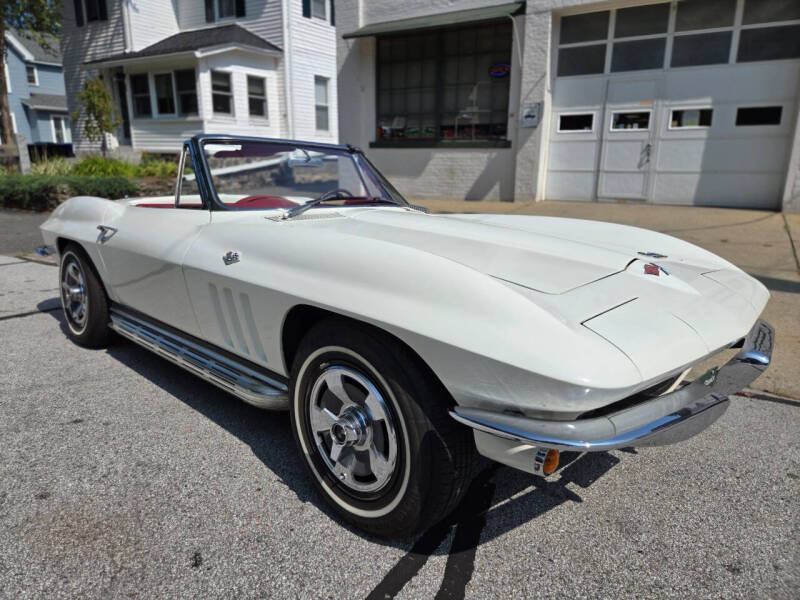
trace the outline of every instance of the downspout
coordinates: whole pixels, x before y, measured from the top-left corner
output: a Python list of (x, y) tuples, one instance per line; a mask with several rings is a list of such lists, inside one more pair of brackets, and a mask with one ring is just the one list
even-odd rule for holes
[(130, 20), (130, 0), (125, 0), (122, 4), (123, 35), (124, 43), (124, 51), (126, 54), (132, 51), (132, 32)]
[(284, 87), (286, 99), (287, 138), (294, 139), (294, 128), (292, 98), (292, 59), (289, 22), (290, 16), (289, 0), (283, 0), (282, 5), (283, 29), (283, 53)]

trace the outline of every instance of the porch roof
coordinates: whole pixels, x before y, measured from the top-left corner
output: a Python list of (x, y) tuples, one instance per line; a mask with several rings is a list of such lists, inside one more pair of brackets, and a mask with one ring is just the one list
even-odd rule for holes
[(67, 103), (66, 96), (62, 95), (46, 94), (31, 94), (29, 98), (22, 100), (22, 104), (31, 109), (44, 111), (59, 112), (67, 112)]
[(85, 65), (95, 65), (109, 63), (115, 63), (175, 54), (191, 53), (205, 49), (229, 46), (243, 46), (270, 53), (282, 53), (281, 48), (237, 24), (234, 23), (220, 26), (180, 32), (138, 51), (114, 55), (86, 62)]

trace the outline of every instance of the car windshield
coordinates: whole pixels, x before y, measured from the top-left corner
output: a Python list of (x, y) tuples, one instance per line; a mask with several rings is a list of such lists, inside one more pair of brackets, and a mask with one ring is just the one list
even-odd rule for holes
[(372, 206), (390, 204), (408, 205), (402, 197), (360, 152), (344, 149), (279, 142), (231, 140), (208, 140), (201, 143), (216, 194), (220, 202), (231, 210), (259, 210), (279, 208), (288, 209), (321, 199), (346, 205)]

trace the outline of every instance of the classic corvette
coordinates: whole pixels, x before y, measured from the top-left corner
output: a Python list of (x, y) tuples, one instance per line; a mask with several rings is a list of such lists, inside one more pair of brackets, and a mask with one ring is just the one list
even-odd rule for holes
[[(115, 200), (76, 196), (61, 205), (42, 226), (46, 251), (59, 255), (61, 299), (70, 337), (81, 346), (102, 347), (115, 331), (257, 407), (290, 410), (293, 432), (309, 473), (320, 493), (344, 519), (369, 532), (388, 537), (408, 536), (445, 517), (464, 495), (478, 454), (539, 476), (554, 476), (564, 451), (581, 453), (678, 442), (703, 431), (727, 409), (729, 397), (760, 375), (770, 363), (774, 330), (758, 318), (770, 295), (760, 283), (718, 256), (667, 235), (615, 224), (556, 218), (470, 214), (432, 214), (407, 202), (358, 149), (351, 146), (201, 134), (184, 142), (174, 196)], [(734, 357), (690, 381), (693, 366), (721, 353)]]

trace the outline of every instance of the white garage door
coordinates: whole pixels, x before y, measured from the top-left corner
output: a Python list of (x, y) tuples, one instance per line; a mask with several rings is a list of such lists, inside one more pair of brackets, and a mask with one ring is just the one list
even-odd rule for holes
[(780, 205), (797, 112), (800, 65), (800, 2), (780, 0), (688, 0), (568, 16), (555, 19), (557, 76), (554, 84), (546, 195), (550, 199), (589, 200), (631, 199), (662, 203), (724, 205), (774, 208)]

